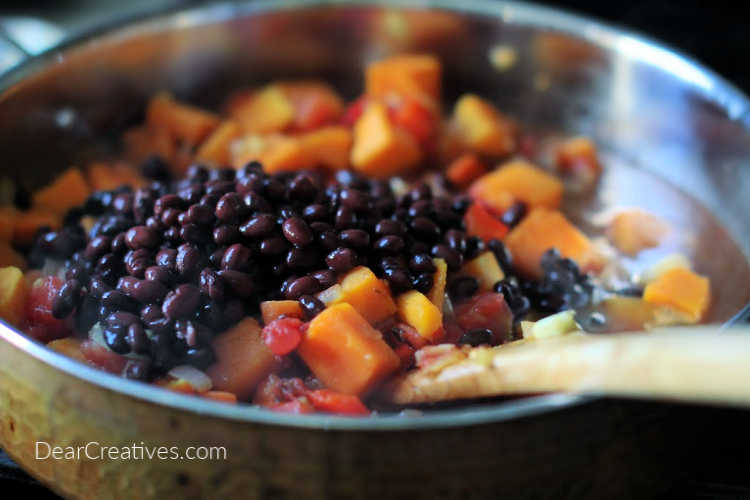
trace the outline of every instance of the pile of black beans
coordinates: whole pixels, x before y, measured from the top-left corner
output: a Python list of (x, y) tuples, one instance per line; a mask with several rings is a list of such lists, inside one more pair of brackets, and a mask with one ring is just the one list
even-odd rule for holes
[[(315, 172), (266, 174), (256, 161), (240, 169), (208, 169), (198, 165), (190, 167), (184, 179), (170, 180), (162, 162), (152, 159), (142, 169), (154, 180), (146, 187), (95, 193), (81, 208), (72, 211), (61, 230), (40, 232), (30, 253), (37, 265), (49, 257), (65, 260), (66, 281), (55, 302), (54, 313), (59, 318), (73, 315), (78, 331), (87, 332), (99, 321), (107, 347), (119, 354), (136, 353), (138, 361), (125, 375), (146, 380), (182, 363), (204, 368), (214, 361), (210, 339), (249, 314), (257, 314), (259, 301), (285, 298), (299, 300), (310, 318), (323, 307), (312, 295), (336, 283), (337, 278), (359, 264), (367, 266), (387, 281), (394, 294), (411, 288), (427, 292), (433, 286), (434, 256), (445, 259), (451, 271), (458, 270), (465, 259), (473, 258), (486, 248), (483, 240), (465, 235), (461, 220), (470, 201), (463, 195), (436, 196), (426, 182), (417, 184), (397, 198), (386, 181), (366, 179), (344, 170), (331, 179)], [(95, 216), (97, 220), (87, 235), (78, 222), (83, 215)]]
[(582, 308), (591, 302), (595, 286), (587, 275), (583, 273), (572, 259), (562, 257), (556, 249), (549, 249), (542, 257), (541, 264), (544, 275), (542, 279), (537, 281), (521, 281), (520, 290), (530, 300), (532, 307), (544, 313), (553, 313), (565, 310)]

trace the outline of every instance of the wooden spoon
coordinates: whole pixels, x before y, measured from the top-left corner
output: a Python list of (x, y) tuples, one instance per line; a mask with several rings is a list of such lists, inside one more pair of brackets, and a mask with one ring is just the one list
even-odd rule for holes
[(447, 354), (444, 359), (400, 377), (384, 388), (385, 395), (390, 401), (400, 404), (432, 402), (475, 397), (552, 392), (571, 392), (642, 397), (750, 406), (750, 328), (740, 328), (719, 332), (719, 326), (673, 328), (650, 332), (590, 335), (577, 333), (539, 340), (521, 340), (493, 348), (473, 348), (458, 354)]

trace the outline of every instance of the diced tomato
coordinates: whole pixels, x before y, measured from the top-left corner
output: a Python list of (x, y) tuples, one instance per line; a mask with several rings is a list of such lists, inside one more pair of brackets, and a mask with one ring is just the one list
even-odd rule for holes
[(464, 220), (467, 232), (471, 236), (477, 236), (486, 241), (493, 239), (503, 239), (508, 232), (508, 227), (496, 218), (480, 203), (474, 201), (465, 213)]
[(103, 346), (91, 340), (85, 340), (81, 345), (81, 353), (88, 362), (108, 372), (116, 374), (121, 374), (128, 361), (126, 357), (117, 354)]
[(397, 104), (389, 109), (390, 117), (393, 123), (405, 129), (411, 133), (424, 148), (430, 142), (434, 135), (437, 119), (430, 110), (421, 104), (415, 99), (408, 97), (402, 97)]
[(291, 401), (276, 404), (269, 407), (272, 411), (294, 414), (309, 414), (315, 412), (315, 408), (311, 404), (304, 400), (300, 399), (296, 399)]
[(61, 280), (56, 277), (47, 277), (34, 282), (27, 301), (27, 312), (26, 316), (28, 324), (26, 330), (29, 335), (43, 342), (47, 342), (68, 336), (72, 333), (67, 320), (63, 319), (56, 319), (52, 314), (53, 303), (62, 284)]
[(339, 117), (340, 109), (332, 106), (330, 100), (315, 94), (311, 94), (302, 99), (294, 102), (296, 113), (293, 125), (294, 129), (300, 131), (309, 131), (334, 122)]
[(337, 414), (354, 416), (369, 415), (370, 411), (361, 401), (357, 396), (349, 395), (326, 389), (322, 389), (308, 392), (307, 397), (310, 401), (316, 410)]
[(352, 102), (344, 111), (340, 119), (341, 124), (348, 126), (353, 126), (362, 114), (364, 111), (367, 101), (366, 96), (361, 96)]
[(458, 187), (465, 187), (488, 171), (486, 166), (474, 153), (467, 153), (452, 161), (446, 170), (446, 177), (450, 180), (452, 184)]
[(283, 356), (293, 351), (301, 343), (304, 327), (304, 323), (298, 319), (288, 317), (286, 318), (279, 318), (273, 321), (264, 327), (262, 331), (262, 335), (263, 341), (270, 350), (276, 355)]
[(502, 294), (489, 292), (477, 295), (455, 308), (455, 312), (458, 324), (465, 331), (480, 328), (487, 328), (493, 332), (493, 345), (509, 340), (512, 332), (512, 312), (506, 303)]
[(262, 406), (271, 407), (277, 404), (290, 401), (304, 395), (308, 389), (304, 381), (299, 378), (281, 378), (277, 375), (272, 373), (258, 385), (253, 400), (254, 403)]

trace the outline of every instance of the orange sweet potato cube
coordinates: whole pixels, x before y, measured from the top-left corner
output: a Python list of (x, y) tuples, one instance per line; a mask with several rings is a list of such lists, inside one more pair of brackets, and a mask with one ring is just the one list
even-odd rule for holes
[(233, 140), (237, 138), (241, 133), (241, 129), (238, 123), (232, 120), (229, 120), (224, 122), (205, 140), (196, 153), (196, 158), (201, 161), (210, 163), (216, 166), (224, 166), (230, 164), (230, 146)]
[(534, 277), (541, 277), (542, 273), (540, 262), (542, 255), (551, 248), (556, 248), (563, 257), (571, 258), (581, 264), (589, 255), (591, 248), (591, 244), (588, 238), (564, 217), (562, 213), (541, 208), (537, 208), (525, 217), (506, 237), (505, 244), (512, 254), (515, 267), (527, 276)]
[(310, 322), (308, 330), (298, 348), (298, 352), (309, 368), (326, 387), (343, 393), (364, 396), (381, 381), (396, 370), (400, 364), (399, 358), (383, 339), (381, 334), (376, 330), (349, 304), (341, 303), (330, 306), (320, 313)]
[(349, 128), (341, 126), (328, 126), (306, 133), (301, 136), (302, 148), (312, 160), (311, 167), (319, 166), (336, 170), (343, 169), (348, 167), (351, 148), (353, 140), (352, 132)]
[(23, 270), (26, 268), (26, 260), (21, 254), (14, 250), (8, 241), (0, 241), (0, 268), (3, 267), (13, 266)]
[(664, 272), (646, 286), (643, 297), (646, 302), (654, 304), (672, 307), (686, 314), (694, 321), (699, 321), (707, 310), (711, 300), (710, 283), (708, 278), (701, 276), (686, 268), (677, 267)]
[(479, 200), (498, 213), (502, 213), (515, 201), (523, 201), (530, 209), (541, 207), (553, 210), (558, 208), (562, 202), (563, 188), (562, 182), (552, 175), (537, 167), (523, 160), (514, 160), (479, 178), (470, 186), (469, 193), (472, 198)]
[(32, 195), (32, 202), (34, 207), (40, 210), (63, 215), (71, 208), (82, 205), (86, 200), (90, 194), (91, 190), (86, 180), (78, 168), (69, 168), (45, 187), (38, 190)]
[(113, 190), (123, 185), (128, 185), (134, 188), (140, 187), (144, 184), (144, 180), (134, 168), (124, 164), (117, 164), (93, 163), (88, 167), (87, 172), (89, 183), (92, 189), (96, 191), (103, 190), (108, 191)]
[(440, 61), (433, 55), (400, 55), (372, 63), (367, 67), (365, 76), (366, 94), (375, 97), (384, 97), (390, 94), (403, 95), (439, 103), (441, 98), (441, 91), (442, 69)]
[(13, 236), (13, 230), (15, 223), (19, 211), (14, 206), (2, 206), (0, 209), (0, 241), (4, 241), (6, 242), (11, 240)]
[(442, 312), (435, 304), (430, 301), (428, 297), (416, 290), (411, 290), (402, 294), (397, 298), (398, 314), (401, 320), (411, 326), (424, 338), (431, 341), (436, 339), (442, 332)]
[(298, 131), (309, 131), (334, 122), (341, 114), (344, 108), (344, 103), (337, 93), (325, 82), (309, 80), (307, 81), (300, 81), (280, 82), (276, 84), (282, 91), (294, 109), (294, 117), (291, 124), (291, 129)]
[(61, 215), (35, 209), (25, 212), (20, 212), (16, 218), (13, 231), (13, 242), (23, 246), (31, 243), (34, 236), (39, 228), (44, 227), (48, 227), (51, 229), (59, 229), (62, 223), (62, 219)]
[(450, 163), (446, 171), (446, 177), (450, 180), (452, 184), (460, 188), (465, 187), (487, 172), (487, 168), (475, 154), (468, 153), (459, 157)]
[(0, 318), (13, 325), (18, 326), (24, 318), (24, 313), (26, 306), (26, 301), (29, 291), (29, 284), (24, 278), (23, 272), (18, 267), (9, 266), (0, 268)]
[(203, 141), (220, 123), (219, 116), (202, 109), (175, 101), (169, 93), (160, 93), (151, 98), (146, 111), (147, 124), (154, 129), (166, 129), (172, 137), (192, 145), (196, 145)]
[(299, 301), (295, 300), (274, 300), (270, 301), (265, 301), (260, 303), (261, 316), (265, 325), (267, 325), (272, 321), (282, 316), (291, 317), (302, 319), (303, 317), (303, 312)]
[(465, 148), (476, 153), (491, 156), (504, 156), (514, 151), (516, 147), (516, 127), (510, 120), (505, 117), (489, 102), (473, 94), (465, 94), (459, 98), (454, 107), (452, 120)]
[(240, 124), (245, 133), (255, 133), (264, 134), (285, 131), (292, 123), (295, 116), (295, 110), (292, 102), (278, 85), (270, 84), (245, 99), (236, 102), (231, 109), (232, 115)]
[(218, 361), (206, 370), (207, 375), (212, 379), (214, 389), (233, 393), (240, 399), (248, 399), (252, 394), (257, 384), (277, 367), (275, 356), (266, 346), (262, 339), (260, 326), (254, 318), (245, 318), (227, 331), (217, 336), (212, 343)]
[(367, 107), (362, 115), (355, 124), (354, 131), (354, 141), (351, 153), (351, 163), (355, 169), (369, 176), (381, 178), (387, 178), (405, 172), (416, 166), (421, 160), (421, 151), (417, 142), (408, 132), (393, 125), (389, 119), (385, 106), (378, 102), (372, 102)]
[(607, 236), (614, 246), (626, 255), (635, 256), (642, 250), (658, 246), (671, 228), (665, 221), (655, 215), (639, 209), (631, 209), (615, 214), (607, 229)]
[(360, 266), (347, 273), (340, 281), (341, 293), (332, 303), (348, 303), (369, 322), (374, 324), (396, 313), (396, 305), (391, 295), (389, 287), (370, 270), (366, 267)]

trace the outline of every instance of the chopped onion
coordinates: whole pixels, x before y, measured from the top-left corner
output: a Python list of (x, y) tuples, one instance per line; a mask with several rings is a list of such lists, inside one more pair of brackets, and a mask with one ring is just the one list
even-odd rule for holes
[(340, 284), (336, 284), (318, 293), (317, 297), (324, 305), (328, 306), (333, 302), (340, 297), (343, 292), (343, 290)]
[(175, 378), (187, 381), (197, 392), (204, 392), (210, 390), (212, 387), (212, 381), (205, 373), (190, 365), (182, 365), (172, 368), (168, 373), (169, 375)]

